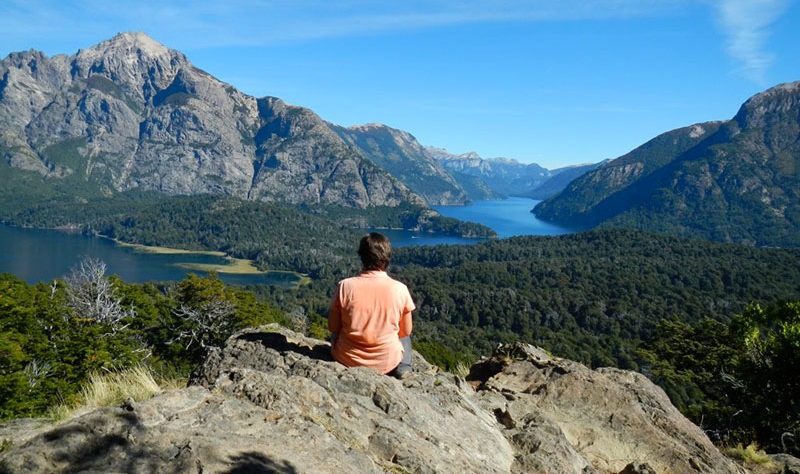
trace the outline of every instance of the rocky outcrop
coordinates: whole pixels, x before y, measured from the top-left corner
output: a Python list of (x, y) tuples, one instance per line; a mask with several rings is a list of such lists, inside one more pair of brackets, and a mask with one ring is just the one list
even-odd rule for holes
[(501, 347), (496, 356), (474, 365), (467, 380), (432, 367), (415, 354), (415, 374), (401, 381), (361, 368), (346, 368), (330, 360), (328, 344), (273, 326), (235, 333), (221, 349), (213, 350), (193, 374), (188, 388), (163, 394), (146, 402), (94, 410), (56, 426), (30, 430), (0, 456), (0, 472), (76, 471), (105, 472), (532, 472), (572, 473), (611, 472), (731, 473), (743, 471), (719, 453), (702, 432), (678, 413), (661, 390), (640, 375), (611, 368), (593, 371), (577, 363), (550, 356), (527, 344)]
[(35, 172), (47, 178), (52, 187), (67, 179), (74, 192), (101, 187), (105, 193), (136, 189), (158, 191), (171, 195), (194, 194), (221, 194), (257, 200), (277, 200), (295, 203), (319, 203), (361, 207), (407, 203), (422, 204), (423, 200), (395, 178), (366, 159), (357, 148), (348, 145), (310, 110), (288, 105), (275, 98), (254, 99), (193, 66), (183, 54), (162, 45), (142, 33), (124, 33), (71, 56), (48, 57), (37, 51), (13, 53), (0, 62), (0, 165), (21, 172)]

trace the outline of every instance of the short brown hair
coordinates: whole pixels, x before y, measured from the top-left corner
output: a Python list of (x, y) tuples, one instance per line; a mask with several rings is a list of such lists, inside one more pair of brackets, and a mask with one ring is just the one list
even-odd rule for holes
[(388, 267), (391, 257), (391, 246), (388, 238), (379, 233), (373, 232), (362, 237), (359, 247), (358, 254), (360, 256), (364, 270), (384, 270)]

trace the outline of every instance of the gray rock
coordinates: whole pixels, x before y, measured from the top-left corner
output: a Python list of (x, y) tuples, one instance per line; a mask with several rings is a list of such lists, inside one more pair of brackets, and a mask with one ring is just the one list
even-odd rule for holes
[[(620, 472), (630, 464), (646, 463), (657, 472), (687, 473), (704, 472), (723, 473), (744, 472), (738, 466), (719, 452), (702, 430), (679, 413), (662, 390), (639, 373), (611, 368), (592, 370), (576, 362), (553, 357), (529, 345), (515, 344), (501, 347), (496, 356), (473, 367), (468, 378), (478, 384), (478, 400), (484, 408), (495, 413), (502, 413), (511, 420), (508, 432), (517, 445), (517, 462), (526, 468), (541, 472), (577, 472), (588, 467), (604, 472)], [(556, 468), (547, 468), (554, 460), (570, 462)], [(563, 453), (554, 457), (553, 452)]]
[(429, 205), (464, 205), (470, 203), (466, 193), (437, 160), (430, 156), (414, 137), (407, 132), (375, 123), (344, 128), (328, 123), (330, 128), (349, 144), (359, 149), (363, 155), (388, 172), (399, 179), (413, 191), (423, 197)]
[(256, 99), (246, 95), (192, 65), (182, 53), (163, 46), (142, 33), (124, 33), (71, 56), (48, 57), (37, 51), (13, 53), (0, 62), (0, 155), (10, 168), (58, 179), (71, 177), (78, 186), (94, 185), (118, 192), (134, 189), (153, 190), (172, 195), (212, 193), (258, 200), (333, 204), (357, 207), (411, 203), (424, 205), (424, 201), (395, 178), (363, 156), (360, 150), (347, 144), (312, 112), (272, 98)]
[(529, 164), (521, 163), (516, 160), (507, 158), (490, 158), (484, 159), (474, 152), (470, 152), (458, 155), (452, 154), (445, 149), (433, 147), (425, 147), (425, 152), (431, 157), (440, 162), (445, 169), (457, 176), (468, 176), (477, 179), (490, 189), (490, 198), (507, 195), (525, 196), (533, 189), (547, 181), (554, 174), (548, 170), (534, 163)]
[[(273, 325), (235, 333), (222, 348), (213, 349), (192, 375), (188, 388), (161, 394), (148, 401), (92, 410), (56, 426), (24, 428), (25, 436), (0, 455), (0, 472), (43, 472), (62, 471), (107, 472), (527, 472), (558, 473), (627, 472), (744, 472), (717, 451), (702, 432), (679, 414), (659, 389), (637, 373), (608, 369), (593, 371), (575, 362), (549, 357), (543, 350), (525, 345), (502, 346), (495, 357), (474, 365), (468, 381), (437, 369), (415, 354), (414, 374), (402, 381), (362, 368), (346, 368), (330, 359), (329, 345)], [(14, 427), (0, 427), (0, 436), (14, 436)]]

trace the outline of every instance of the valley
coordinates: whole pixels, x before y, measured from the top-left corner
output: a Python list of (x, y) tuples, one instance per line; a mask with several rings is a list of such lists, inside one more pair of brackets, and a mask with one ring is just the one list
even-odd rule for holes
[[(796, 386), (786, 381), (797, 368), (798, 302), (800, 292), (800, 82), (782, 84), (750, 97), (731, 120), (699, 123), (663, 133), (615, 159), (551, 169), (510, 158), (484, 158), (474, 152), (458, 154), (423, 144), (409, 132), (380, 123), (343, 126), (277, 97), (248, 95), (195, 66), (184, 53), (168, 48), (143, 33), (123, 33), (71, 55), (50, 56), (34, 50), (10, 54), (0, 62), (0, 363), (0, 419), (47, 415), (58, 400), (76, 399), (90, 374), (143, 364), (183, 378), (238, 329), (275, 322), (321, 340), (328, 339), (326, 317), (337, 282), (360, 271), (356, 245), (366, 228), (384, 231), (395, 243), (389, 273), (409, 287), (415, 301), (413, 347), (431, 363), (454, 373), (492, 354), (499, 344), (526, 343), (586, 365), (637, 371), (659, 384), (687, 417), (727, 442), (757, 441), (775, 451), (784, 432), (798, 433)], [(104, 287), (117, 319), (87, 312), (75, 295)], [(75, 277), (86, 261), (104, 269), (91, 282)], [(500, 424), (512, 415), (494, 413)]]

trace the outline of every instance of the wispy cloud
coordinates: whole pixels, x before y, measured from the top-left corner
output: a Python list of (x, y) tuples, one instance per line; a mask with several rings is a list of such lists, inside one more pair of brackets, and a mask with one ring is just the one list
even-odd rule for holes
[(475, 23), (627, 18), (657, 15), (680, 5), (686, 4), (687, 0), (552, 0), (413, 0), (399, 1), (345, 0), (332, 2), (320, 0), (274, 0), (186, 1), (141, 0), (137, 2), (109, 2), (105, 0), (68, 0), (31, 2), (20, 0), (5, 0), (0, 7), (0, 37), (41, 36), (58, 37), (68, 33), (97, 39), (108, 35), (108, 31), (144, 30), (163, 42), (182, 48), (222, 46), (255, 46), (313, 40), (322, 38), (351, 36)]
[(770, 32), (769, 29), (784, 12), (787, 6), (787, 0), (718, 0), (715, 4), (719, 23), (726, 37), (728, 54), (738, 63), (737, 71), (746, 78), (762, 86), (767, 82), (766, 74), (776, 57), (766, 49), (766, 43)]

